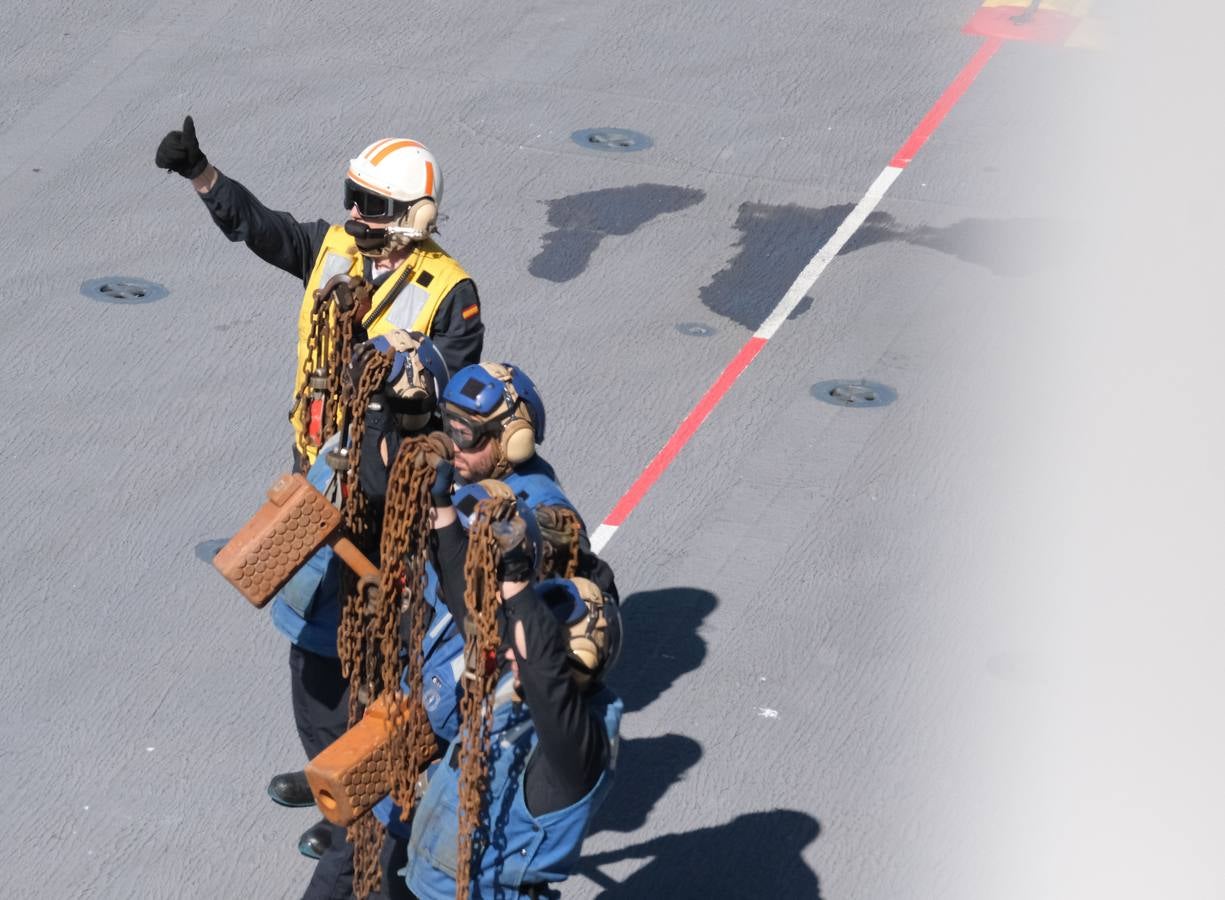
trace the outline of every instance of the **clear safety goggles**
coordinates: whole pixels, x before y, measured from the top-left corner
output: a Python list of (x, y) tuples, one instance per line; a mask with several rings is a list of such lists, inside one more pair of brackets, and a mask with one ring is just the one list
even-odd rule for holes
[(402, 201), (381, 195), (359, 185), (351, 179), (346, 178), (344, 182), (344, 208), (349, 211), (356, 205), (358, 212), (363, 219), (382, 220), (390, 220), (403, 215), (412, 203), (408, 201)]
[(487, 439), (497, 434), (501, 426), (501, 418), (486, 422), (473, 419), (449, 409), (443, 409), (443, 430), (459, 450), (467, 452), (479, 449)]

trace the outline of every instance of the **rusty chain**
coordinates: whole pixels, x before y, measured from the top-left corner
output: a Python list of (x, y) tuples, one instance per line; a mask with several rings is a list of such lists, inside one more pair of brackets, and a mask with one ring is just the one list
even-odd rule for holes
[(307, 452), (312, 445), (309, 436), (311, 411), (312, 379), (316, 372), (322, 372), (326, 381), (319, 447), (337, 432), (340, 419), (340, 411), (348, 399), (342, 377), (353, 347), (354, 323), (362, 309), (368, 307), (373, 286), (361, 278), (351, 279), (334, 279), (322, 288), (315, 291), (305, 352), (301, 369), (302, 382), (295, 396), (289, 417), (295, 424), (297, 449), (305, 461), (308, 457)]
[(534, 512), (543, 538), (543, 564), (540, 570), (544, 577), (563, 577), (568, 579), (575, 577), (580, 557), (580, 537), (583, 525), (576, 512), (567, 507), (559, 505), (543, 505), (535, 508)]
[[(408, 684), (419, 684), (422, 679), (424, 637), (430, 610), (425, 598), (426, 568), (431, 533), (429, 492), (438, 457), (450, 453), (445, 442), (429, 437), (408, 437), (402, 442), (391, 467), (382, 523), (376, 522), (358, 477), (361, 459), (364, 411), (372, 396), (380, 390), (393, 359), (392, 352), (370, 355), (355, 386), (348, 380), (345, 396), (352, 428), (347, 471), (344, 520), (352, 540), (370, 557), (376, 538), (379, 544), (380, 573), (377, 584), (356, 580), (346, 568), (342, 580), (344, 603), (337, 641), (343, 670), (350, 683), (350, 728), (377, 696), (389, 697), (389, 744), (387, 776), (393, 798), (409, 816), (414, 806), (417, 776), (426, 768), (437, 747), (429, 720), (419, 697), (407, 703), (400, 688), (400, 616), (409, 615)], [(379, 862), (382, 828), (369, 812), (351, 825), (347, 838), (354, 847), (354, 895), (363, 899), (381, 887)], [(380, 452), (378, 447), (370, 447), (365, 452)]]
[[(423, 680), (425, 634), (432, 611), (425, 597), (430, 540), (432, 536), (430, 492), (438, 459), (450, 456), (450, 447), (436, 435), (406, 437), (400, 446), (390, 477), (381, 549), (383, 590), (390, 615), (382, 633), (385, 658), (394, 653), (395, 666), (384, 668), (384, 690), (394, 690), (400, 700), (399, 660), (400, 620), (407, 615), (408, 633), (407, 684), (418, 687)], [(402, 810), (402, 821), (407, 821), (416, 802), (417, 778), (433, 756), (437, 744), (423, 704), (418, 700), (409, 704), (393, 703), (391, 716), (392, 742), (388, 755), (392, 761), (391, 794)], [(402, 602), (394, 602), (402, 594)]]
[(501, 639), (497, 618), (498, 602), (497, 564), (500, 552), (491, 528), (494, 522), (509, 520), (516, 513), (513, 499), (492, 498), (478, 503), (470, 519), (469, 546), (465, 564), (465, 632), (466, 688), (461, 700), (459, 803), (456, 900), (468, 900), (474, 864), (479, 868), (479, 860), (489, 839), (484, 807), (489, 785), (488, 769), (494, 710), (494, 696), (500, 664), (497, 654)]
[[(376, 601), (373, 585), (359, 583), (353, 572), (346, 567), (342, 569), (341, 587), (344, 600), (338, 635), (338, 648), (343, 674), (350, 679), (350, 727), (359, 720), (365, 707), (374, 700), (376, 648), (369, 646), (367, 624)], [(371, 355), (362, 371), (360, 380), (354, 389), (350, 405), (351, 434), (347, 470), (344, 474), (345, 495), (342, 519), (347, 535), (367, 557), (374, 557), (379, 528), (358, 478), (362, 449), (364, 411), (371, 397), (380, 389), (392, 363), (392, 354), (388, 353)]]

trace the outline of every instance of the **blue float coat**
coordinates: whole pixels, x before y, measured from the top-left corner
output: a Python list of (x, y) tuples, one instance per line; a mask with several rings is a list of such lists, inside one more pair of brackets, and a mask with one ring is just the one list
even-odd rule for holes
[[(538, 740), (527, 706), (514, 701), (512, 675), (506, 674), (498, 685), (491, 744), (495, 748), (490, 760), (489, 803), (486, 820), (490, 823), (488, 843), (481, 855), (479, 870), (473, 874), (473, 898), (518, 897), (520, 886), (562, 881), (572, 873), (590, 822), (611, 787), (623, 702), (605, 687), (585, 699), (591, 714), (600, 717), (609, 738), (609, 763), (591, 790), (577, 802), (560, 810), (536, 816), (528, 810), (524, 798), (524, 771)], [(448, 900), (455, 896), (458, 822), (459, 770), (450, 764), (459, 746), (454, 742), (431, 773), (429, 785), (414, 816), (421, 826), (413, 830), (403, 874), (410, 890), (421, 900)]]

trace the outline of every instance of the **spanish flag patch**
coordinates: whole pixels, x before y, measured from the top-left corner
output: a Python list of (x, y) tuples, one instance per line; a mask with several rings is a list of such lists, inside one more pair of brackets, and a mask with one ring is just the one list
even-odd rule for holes
[(463, 319), (467, 320), (472, 318), (479, 314), (479, 304), (473, 304), (461, 310)]

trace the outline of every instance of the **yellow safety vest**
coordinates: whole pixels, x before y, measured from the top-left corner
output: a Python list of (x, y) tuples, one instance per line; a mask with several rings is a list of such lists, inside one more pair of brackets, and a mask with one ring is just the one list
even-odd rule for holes
[[(431, 333), (435, 316), (444, 299), (459, 282), (470, 277), (460, 265), (431, 239), (415, 243), (407, 259), (386, 278), (373, 294), (370, 310), (362, 323), (368, 337), (373, 337), (398, 329)], [(303, 295), (298, 324), (297, 361), (294, 396), (298, 396), (305, 381), (304, 367), (314, 305), (314, 293), (337, 274), (363, 275), (363, 260), (352, 237), (340, 226), (332, 226), (326, 235)], [(317, 452), (305, 439), (300, 423), (295, 416), (293, 424), (296, 444), (311, 463)], [(402, 279), (406, 281), (389, 303), (389, 296)]]

